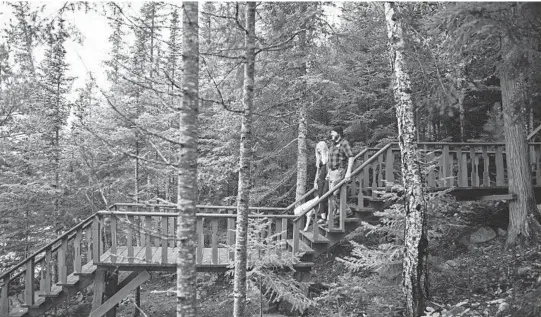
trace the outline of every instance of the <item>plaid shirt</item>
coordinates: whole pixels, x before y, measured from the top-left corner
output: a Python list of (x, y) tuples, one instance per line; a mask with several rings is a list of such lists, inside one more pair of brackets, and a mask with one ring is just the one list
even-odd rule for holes
[(329, 156), (328, 165), (331, 170), (334, 170), (340, 168), (346, 169), (348, 165), (348, 158), (354, 156), (352, 150), (348, 141), (343, 138), (342, 137), (338, 143), (336, 143), (333, 141), (329, 150)]

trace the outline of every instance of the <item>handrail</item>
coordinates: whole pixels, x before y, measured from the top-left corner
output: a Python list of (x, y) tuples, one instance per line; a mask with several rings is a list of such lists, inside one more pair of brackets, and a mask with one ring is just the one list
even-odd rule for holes
[[(337, 190), (344, 185), (344, 184), (348, 182), (344, 179), (332, 188), (331, 188), (323, 195), (319, 199), (312, 203), (308, 205), (304, 212), (296, 217), (293, 221), (296, 222), (303, 217), (313, 208), (319, 204), (322, 200), (330, 196), (333, 192)], [(364, 162), (351, 173), (351, 177), (357, 174), (369, 164), (373, 162), (374, 160), (391, 147), (394, 143), (389, 143), (377, 152)]]
[[(11, 274), (14, 270), (18, 269), (23, 266), (30, 259), (36, 257), (41, 253), (45, 251), (50, 247), (56, 243), (64, 239), (64, 237), (67, 237), (75, 231), (83, 227), (89, 222), (94, 218), (97, 213), (95, 213), (90, 216), (66, 232), (62, 235), (46, 245), (41, 248), (26, 258), (10, 269), (0, 274), (0, 280), (2, 280), (6, 275)], [(25, 269), (15, 275), (11, 278), (17, 277), (25, 271)]]
[[(175, 209), (178, 207), (176, 204), (154, 204), (132, 203), (116, 203), (112, 205), (111, 204), (111, 208), (118, 206), (122, 206), (147, 207), (155, 207)], [(196, 205), (196, 208), (201, 209), (237, 209), (237, 206), (227, 206), (205, 205)], [(250, 210), (273, 211), (282, 211), (287, 209), (283, 207), (252, 207), (247, 208)]]
[[(285, 208), (285, 211), (282, 213), (286, 213), (288, 212), (295, 207), (296, 204), (303, 200), (315, 191), (316, 191), (316, 188), (312, 188), (311, 190), (306, 193), (300, 198)], [(370, 150), (374, 150), (377, 148), (366, 148), (360, 152), (356, 155), (354, 157), (354, 161), (361, 157), (363, 155), (368, 151)]]
[[(101, 216), (104, 215), (133, 216), (139, 216), (172, 217), (177, 217), (178, 215), (177, 213), (155, 212), (144, 212), (122, 211), (98, 211), (96, 214)], [(235, 218), (238, 216), (235, 214), (224, 214), (202, 213), (197, 213), (195, 217), (218, 218)], [(248, 218), (297, 218), (293, 215), (271, 214), (273, 215), (257, 214), (250, 214)]]
[(540, 131), (541, 131), (541, 125), (540, 125), (535, 129), (527, 136), (527, 140), (529, 141), (531, 139)]

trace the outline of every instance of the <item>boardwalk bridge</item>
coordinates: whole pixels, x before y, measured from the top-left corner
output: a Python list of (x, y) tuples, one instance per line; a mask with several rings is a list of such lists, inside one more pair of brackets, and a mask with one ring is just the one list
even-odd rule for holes
[[(94, 291), (91, 316), (115, 316), (115, 306), (133, 290), (150, 278), (150, 271), (175, 271), (177, 214), (173, 207), (163, 205), (115, 204), (108, 210), (95, 213), (65, 233), (41, 248), (9, 270), (0, 274), (0, 317), (39, 316), (94, 283)], [(267, 225), (264, 235), (275, 242), (266, 251), (282, 257), (299, 255), (300, 259), (294, 267), (299, 273), (311, 270), (314, 258), (339, 241), (363, 222), (378, 222), (373, 212), (385, 209), (391, 203), (385, 198), (401, 183), (400, 152), (397, 144), (392, 143), (380, 148), (368, 148), (356, 155), (351, 183), (343, 181), (334, 188), (340, 191), (340, 207), (338, 220), (331, 215), (326, 226), (314, 225), (310, 231), (301, 231), (306, 217), (293, 215), (294, 203), (286, 208), (252, 207), (250, 218), (265, 219)], [(447, 190), (459, 200), (505, 200), (514, 199), (513, 193), (509, 193), (504, 143), (418, 143), (425, 171), (424, 184), (428, 190)], [(236, 206), (209, 206), (199, 205), (196, 223), (196, 266), (198, 271), (217, 272), (227, 270), (234, 257)], [(529, 156), (533, 182), (537, 199), (541, 198), (541, 143), (529, 143)], [(13, 305), (14, 298), (20, 298), (23, 305)], [(312, 194), (313, 190), (304, 195), (303, 200)], [(122, 274), (109, 274), (114, 271)]]

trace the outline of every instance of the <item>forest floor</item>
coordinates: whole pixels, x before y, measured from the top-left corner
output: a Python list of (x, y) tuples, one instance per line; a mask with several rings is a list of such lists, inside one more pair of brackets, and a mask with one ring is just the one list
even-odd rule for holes
[[(454, 316), (524, 317), (538, 316), (541, 311), (541, 246), (526, 247), (504, 250), (505, 236), (498, 236), (490, 241), (479, 244), (464, 246), (451, 239), (440, 238), (438, 250), (432, 250), (429, 263), (430, 275), (430, 292), (429, 311), (424, 315), (433, 317)], [(199, 317), (231, 316), (233, 303), (231, 278), (223, 275), (200, 273), (198, 277)], [(152, 273), (152, 280), (142, 285), (142, 316), (162, 317), (175, 315), (176, 300), (174, 288), (176, 283), (174, 274)], [(321, 285), (330, 285), (338, 282), (347, 274), (351, 274), (342, 262), (336, 260), (337, 256), (348, 256), (353, 247), (348, 241), (344, 240), (316, 259), (311, 281)], [(305, 316), (318, 317), (327, 316), (392, 317), (401, 315), (401, 303), (396, 303), (395, 310), (382, 310), (376, 314), (365, 309), (367, 305), (379, 303), (366, 303), (362, 306), (357, 302), (344, 300), (339, 305), (313, 308), (301, 313), (283, 311), (279, 314), (264, 313), (266, 317), (289, 316)], [(117, 317), (130, 317), (134, 315), (133, 293), (121, 303), (118, 309)], [(248, 304), (247, 316), (260, 316), (258, 296), (254, 296)], [(86, 298), (83, 305), (87, 307), (77, 311), (88, 311), (90, 298)], [(392, 291), (400, 293), (400, 287), (398, 283)], [(263, 309), (267, 312), (268, 305), (264, 302)], [(68, 316), (80, 316), (73, 312)]]

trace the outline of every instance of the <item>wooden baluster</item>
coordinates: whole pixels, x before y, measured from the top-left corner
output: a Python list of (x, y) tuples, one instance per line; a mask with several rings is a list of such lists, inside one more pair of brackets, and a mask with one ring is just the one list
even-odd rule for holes
[(378, 187), (385, 187), (385, 183), (383, 179), (384, 172), (383, 169), (384, 158), (383, 155), (379, 155), (378, 158), (378, 177), (377, 181), (378, 183)]
[(477, 176), (476, 172), (475, 163), (476, 157), (475, 148), (472, 146), (470, 149), (471, 170), (471, 186), (474, 187), (478, 186), (477, 181), (476, 183)]
[(537, 145), (535, 148), (536, 156), (535, 167), (536, 165), (536, 184), (537, 186), (541, 186), (541, 145)]
[(482, 148), (483, 162), (483, 168), (484, 166), (483, 173), (483, 186), (485, 187), (489, 187), (490, 185), (490, 178), (489, 171), (490, 161), (488, 153), (488, 146), (483, 146)]
[(74, 273), (80, 273), (82, 269), (81, 247), (82, 236), (83, 232), (82, 233), (82, 228), (79, 228), (76, 233), (76, 235), (74, 241)]
[(448, 187), (452, 187), (455, 186), (455, 179), (456, 179), (454, 175), (454, 157), (453, 153), (450, 152), (449, 155), (449, 167), (448, 165), (449, 170)]
[[(332, 203), (331, 198), (333, 199), (335, 198), (331, 196), (332, 194), (330, 195), (328, 197), (328, 202), (327, 221), (328, 229), (331, 230), (333, 229), (334, 223), (334, 215)], [(297, 221), (293, 222), (295, 223), (299, 222)]]
[(299, 221), (294, 221), (293, 224), (293, 246), (292, 255), (295, 256), (299, 251), (299, 241), (300, 237), (299, 228)]
[(218, 218), (216, 218), (211, 220), (211, 224), (212, 234), (211, 238), (212, 256), (212, 264), (218, 264)]
[(341, 187), (340, 196), (340, 212), (339, 229), (341, 230), (345, 230), (345, 221), (347, 210), (347, 192), (346, 187), (345, 185)]
[(394, 155), (391, 147), (387, 151), (386, 155), (385, 168), (386, 191), (390, 192), (392, 188), (392, 184), (394, 183)]
[(204, 237), (203, 228), (203, 218), (198, 217), (196, 223), (196, 236), (198, 237), (197, 242), (198, 242), (197, 246), (196, 259), (197, 264), (202, 264), (203, 258)]
[(463, 171), (464, 167), (463, 166), (462, 149), (459, 147), (458, 147), (456, 152), (457, 164), (457, 183), (458, 187), (465, 187), (464, 183), (465, 183), (463, 176)]
[(111, 215), (110, 223), (111, 237), (111, 246), (110, 250), (111, 254), (110, 259), (111, 259), (111, 263), (116, 263), (117, 257), (117, 219), (115, 215)]
[(373, 170), (372, 177), (372, 197), (374, 197), (376, 193), (378, 184), (377, 178), (378, 176), (378, 169), (377, 171), (378, 166), (378, 162), (376, 161), (372, 163), (372, 172)]
[(168, 218), (169, 231), (168, 229), (169, 241), (169, 247), (174, 248), (175, 246), (176, 236), (175, 227), (177, 217), (173, 217), (169, 219)]
[(363, 183), (364, 167), (363, 170), (357, 175), (354, 177), (358, 179), (359, 185), (357, 195), (357, 208), (361, 209), (362, 208), (364, 207), (364, 195), (363, 190), (364, 188)]
[(152, 248), (152, 242), (151, 244), (152, 237), (151, 232), (152, 234), (152, 217), (150, 216), (145, 216), (145, 244), (146, 250), (145, 255), (145, 259), (149, 264), (152, 260), (152, 253), (153, 255)]
[(449, 145), (444, 145), (441, 157), (440, 173), (440, 177), (442, 177), (442, 182), (443, 187), (449, 187), (449, 175), (450, 177), (449, 170), (449, 154), (450, 156), (449, 149)]
[[(231, 217), (227, 218), (227, 235), (226, 233), (227, 239), (227, 245), (231, 247), (235, 245), (235, 218)], [(230, 247), (229, 256), (229, 260), (232, 261), (234, 260), (234, 249)], [(233, 214), (234, 210), (228, 210), (228, 214)]]
[(0, 301), (0, 316), (8, 316), (9, 314), (9, 288), (10, 276), (8, 273), (7, 275), (3, 277), (3, 283), (1, 288)]
[(34, 303), (34, 290), (33, 286), (34, 272), (34, 260), (36, 260), (32, 257), (27, 259), (27, 261), (25, 265), (25, 281), (24, 298), (25, 306), (32, 306)]
[(95, 215), (92, 226), (92, 248), (93, 254), (92, 252), (93, 263), (95, 264), (100, 262), (101, 261), (100, 256), (101, 256), (100, 243), (99, 244), (100, 236), (100, 222), (99, 215)]
[(168, 217), (162, 215), (161, 220), (161, 229), (162, 233), (161, 240), (161, 246), (162, 264), (167, 264), (168, 262), (168, 240), (169, 242), (170, 238), (168, 235)]
[(86, 263), (88, 263), (93, 260), (92, 253), (92, 225), (90, 225), (86, 228), (85, 235), (86, 244), (87, 248)]
[(57, 252), (57, 258), (58, 278), (58, 282), (66, 284), (67, 280), (67, 274), (66, 257), (68, 244), (68, 240), (66, 236), (62, 241), (60, 247)]
[[(273, 234), (272, 231), (272, 225), (276, 218), (272, 218), (268, 219), (268, 230), (267, 235), (268, 233), (267, 240), (268, 238), (267, 245), (267, 254), (270, 254), (270, 252), (272, 245), (271, 246), (272, 242), (273, 239), (271, 238)], [(314, 225), (315, 227), (315, 224)]]
[(318, 223), (318, 210), (319, 206), (316, 205), (316, 207), (314, 207), (314, 218), (312, 222), (312, 230), (314, 242), (316, 240), (318, 240), (319, 236), (319, 227), (317, 221)]
[[(161, 217), (153, 217), (155, 218), (153, 222), (153, 228), (155, 228), (154, 233), (153, 231), (154, 237), (154, 247), (159, 248), (161, 243), (161, 237), (162, 235), (160, 223), (161, 223)], [(156, 207), (152, 208), (154, 209), (154, 212), (160, 212), (160, 208), (156, 206)]]
[(276, 249), (275, 247), (276, 255), (279, 257), (281, 257), (281, 252), (282, 236), (281, 231), (282, 233), (282, 220), (281, 220), (278, 218), (276, 218), (275, 226), (276, 234)]
[(49, 247), (46, 251), (45, 255), (44, 264), (45, 273), (44, 280), (44, 285), (42, 289), (45, 294), (49, 294), (51, 293), (52, 281), (52, 249)]
[(505, 174), (504, 168), (503, 149), (505, 148), (502, 146), (496, 146), (495, 162), (496, 166), (496, 186), (504, 186), (504, 172)]
[(128, 261), (129, 263), (133, 263), (134, 259), (134, 250), (133, 246), (134, 232), (134, 226), (136, 226), (135, 220), (133, 215), (129, 215), (128, 218), (128, 224), (127, 228), (128, 232), (127, 233), (127, 251)]
[(434, 158), (434, 153), (431, 151), (426, 153), (428, 154), (426, 155), (427, 159), (427, 164), (429, 168), (428, 170), (427, 177), (428, 186), (431, 188), (435, 187), (435, 178), (434, 174), (435, 174)]
[(282, 221), (282, 226), (281, 245), (282, 249), (286, 247), (286, 243), (288, 234), (288, 220), (287, 218), (283, 218)]
[(479, 168), (479, 155), (476, 155), (475, 158), (474, 162), (475, 164), (475, 176), (476, 186), (479, 187), (480, 185)]

